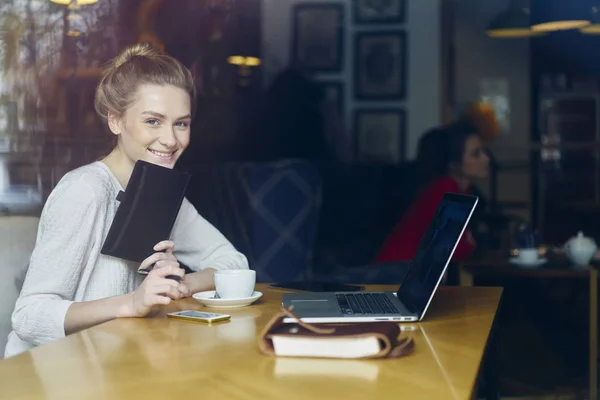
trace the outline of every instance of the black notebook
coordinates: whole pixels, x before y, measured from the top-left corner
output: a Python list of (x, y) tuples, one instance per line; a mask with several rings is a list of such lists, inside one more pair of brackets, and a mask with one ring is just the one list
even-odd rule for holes
[(189, 174), (140, 160), (136, 162), (132, 175), (125, 191), (119, 193), (117, 199), (121, 201), (101, 251), (102, 254), (108, 255), (140, 263), (155, 252), (152, 248), (161, 241), (169, 239), (186, 191), (190, 178)]

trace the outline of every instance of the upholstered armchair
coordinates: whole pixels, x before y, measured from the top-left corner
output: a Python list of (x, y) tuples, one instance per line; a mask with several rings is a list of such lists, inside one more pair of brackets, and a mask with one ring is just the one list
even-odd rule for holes
[(0, 358), (3, 358), (8, 335), (12, 329), (11, 316), (28, 268), (29, 260), (35, 244), (39, 222), (39, 218), (34, 216), (0, 216), (0, 253), (2, 257), (0, 268), (2, 275), (0, 282)]

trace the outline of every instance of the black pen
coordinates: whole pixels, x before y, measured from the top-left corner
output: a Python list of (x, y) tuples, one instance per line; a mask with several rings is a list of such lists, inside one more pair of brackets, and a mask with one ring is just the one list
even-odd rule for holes
[[(139, 269), (137, 272), (144, 275), (148, 275), (153, 269), (154, 268), (154, 264), (148, 269)], [(167, 275), (165, 278), (174, 280), (178, 282), (182, 281), (181, 280), (181, 277), (177, 275)]]

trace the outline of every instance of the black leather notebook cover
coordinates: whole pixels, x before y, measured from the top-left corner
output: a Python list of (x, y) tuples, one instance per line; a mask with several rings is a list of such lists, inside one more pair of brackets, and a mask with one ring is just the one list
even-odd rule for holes
[(190, 178), (189, 174), (153, 164), (141, 160), (136, 162), (134, 169), (125, 191), (120, 193), (118, 197), (120, 203), (106, 239), (101, 250), (102, 254), (108, 255), (140, 263), (155, 252), (153, 248), (158, 242), (169, 239), (174, 224), (183, 200)]

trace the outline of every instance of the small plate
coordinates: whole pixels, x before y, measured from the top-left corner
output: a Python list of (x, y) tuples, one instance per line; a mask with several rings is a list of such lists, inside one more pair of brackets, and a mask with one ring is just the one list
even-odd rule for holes
[(206, 291), (193, 294), (193, 298), (200, 302), (202, 304), (207, 307), (220, 308), (235, 308), (247, 306), (253, 303), (257, 300), (264, 295), (260, 292), (256, 291), (253, 292), (252, 296), (246, 298), (234, 299), (228, 299), (214, 298), (215, 292), (214, 290), (210, 291)]
[(529, 268), (534, 268), (540, 266), (544, 264), (548, 261), (546, 258), (539, 258), (536, 260), (532, 262), (526, 262), (522, 261), (515, 257), (509, 259), (509, 263), (517, 265), (522, 267)]

